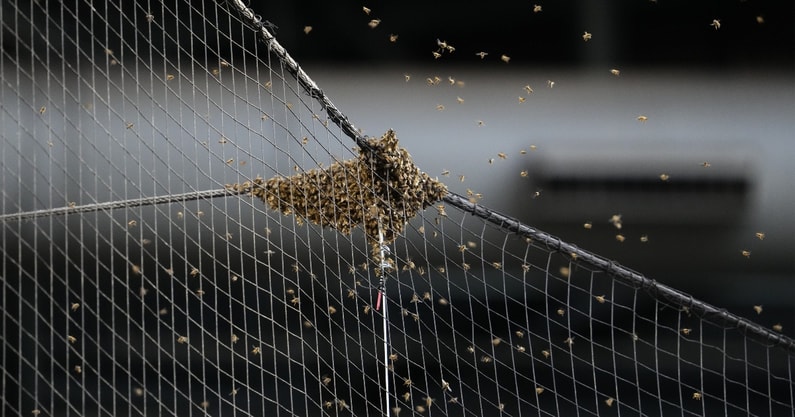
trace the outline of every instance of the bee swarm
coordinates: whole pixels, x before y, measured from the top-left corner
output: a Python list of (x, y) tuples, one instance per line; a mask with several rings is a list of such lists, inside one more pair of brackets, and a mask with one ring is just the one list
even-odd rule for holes
[(368, 138), (371, 149), (361, 149), (357, 158), (334, 163), (326, 169), (313, 169), (288, 177), (277, 176), (266, 180), (259, 178), (240, 184), (234, 184), (226, 187), (238, 192), (248, 193), (260, 199), (272, 209), (281, 211), (285, 215), (294, 214), (318, 225), (331, 227), (347, 235), (355, 227), (362, 224), (374, 253), (379, 253), (379, 230), (385, 244), (392, 243), (403, 230), (407, 221), (420, 211), (443, 198), (448, 191), (444, 184), (431, 178), (414, 165), (409, 153), (398, 145), (398, 140), (393, 130), (389, 130), (380, 138)]

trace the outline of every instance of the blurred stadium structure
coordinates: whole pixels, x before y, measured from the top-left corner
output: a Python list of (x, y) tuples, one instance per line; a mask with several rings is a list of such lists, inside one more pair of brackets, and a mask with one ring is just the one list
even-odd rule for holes
[[(588, 7), (587, 2), (483, 11), (447, 4), (372, 7), (370, 16), (359, 6), (250, 5), (268, 19), (261, 28), (276, 34), (326, 95), (311, 93), (283, 58), (257, 39), (258, 26), (232, 3), (110, 4), (3, 2), (0, 113), (2, 184), (3, 415), (376, 415), (406, 413), (437, 415), (791, 415), (795, 393), (792, 339), (765, 328), (795, 329), (795, 219), (795, 170), (792, 5), (758, 2), (726, 5), (620, 2), (608, 9)], [(420, 214), (389, 249), (395, 264), (381, 289), (369, 244), (359, 229), (349, 237), (270, 210), (250, 196), (225, 196), (223, 185), (301, 172), (355, 157), (352, 124), (328, 116), (322, 100), (327, 95), (364, 133), (376, 137), (392, 127), (418, 167), (445, 182), (453, 195)], [(387, 294), (388, 338), (382, 337), (384, 310), (374, 308), (381, 290)], [(434, 60), (440, 41), (447, 41), (457, 49)], [(129, 202), (169, 196), (162, 204), (131, 206)], [(122, 202), (112, 210), (78, 210), (113, 201)], [(37, 209), (47, 216), (21, 219)], [(216, 198), (193, 198), (214, 189)]]

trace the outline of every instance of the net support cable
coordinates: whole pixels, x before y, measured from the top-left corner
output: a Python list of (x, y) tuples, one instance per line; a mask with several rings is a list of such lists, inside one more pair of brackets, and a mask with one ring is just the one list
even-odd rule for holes
[[(556, 237), (528, 226), (515, 219), (473, 202), (459, 194), (447, 192), (443, 198), (445, 202), (493, 224), (561, 252), (575, 255), (582, 262), (605, 272), (617, 279), (645, 291), (655, 298), (677, 308), (684, 308), (711, 323), (735, 329), (761, 343), (781, 348), (795, 356), (795, 339), (772, 331), (756, 323), (694, 298), (690, 295), (646, 277), (615, 262), (579, 248)], [(333, 122), (363, 150), (372, 152), (372, 146), (353, 124), (331, 101), (268, 30), (268, 23), (239, 0), (228, 1), (255, 31), (259, 37), (287, 68), (307, 94), (318, 101)], [(43, 217), (83, 213), (215, 198), (246, 194), (251, 190), (226, 187), (221, 189), (197, 191), (161, 196), (146, 197), (82, 205), (77, 205), (0, 215), (0, 222), (25, 221)], [(379, 301), (385, 304), (386, 298), (383, 273), (379, 290)], [(384, 327), (385, 356), (387, 353), (386, 322)], [(382, 242), (380, 246), (382, 251), (389, 249)], [(387, 320), (385, 307), (382, 316)]]

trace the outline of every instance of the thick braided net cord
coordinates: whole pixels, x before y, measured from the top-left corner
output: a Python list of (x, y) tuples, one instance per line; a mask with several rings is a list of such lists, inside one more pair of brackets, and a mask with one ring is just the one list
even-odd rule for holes
[[(121, 10), (114, 2), (11, 2), (3, 3), (0, 63), (0, 205), (1, 415), (59, 416), (414, 415), (476, 416), (601, 415), (792, 415), (795, 408), (795, 345), (791, 339), (724, 311), (444, 190), (414, 167), (377, 159), (378, 138), (364, 138), (275, 41), (265, 21), (241, 3), (188, 2), (136, 3)], [(309, 204), (296, 204), (309, 188), (293, 186), (306, 181), (329, 185), (333, 198), (313, 198)], [(425, 193), (412, 194), (400, 178), (426, 183)], [(339, 190), (355, 190), (343, 211)]]

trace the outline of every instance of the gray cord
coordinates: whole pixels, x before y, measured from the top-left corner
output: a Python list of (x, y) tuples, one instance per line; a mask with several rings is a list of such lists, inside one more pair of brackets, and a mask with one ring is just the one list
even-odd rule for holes
[(81, 213), (101, 211), (108, 211), (116, 209), (124, 209), (133, 207), (171, 203), (238, 195), (246, 192), (245, 190), (237, 191), (225, 188), (221, 189), (202, 191), (196, 191), (179, 194), (132, 199), (90, 204), (70, 206), (7, 214), (0, 215), (0, 222), (21, 221), (36, 219), (36, 218)]
[(470, 202), (467, 198), (457, 194), (450, 193), (443, 198), (445, 202), (505, 229), (530, 238), (536, 243), (545, 244), (548, 248), (568, 254), (576, 254), (576, 259), (607, 273), (613, 278), (645, 291), (658, 300), (679, 309), (685, 308), (692, 314), (699, 316), (705, 321), (721, 326), (734, 328), (762, 343), (782, 348), (795, 356), (795, 340), (785, 335), (774, 332), (760, 325), (701, 301), (695, 299), (690, 295), (655, 281), (609, 260), (579, 248), (547, 233), (532, 228), (519, 221), (487, 208)]

